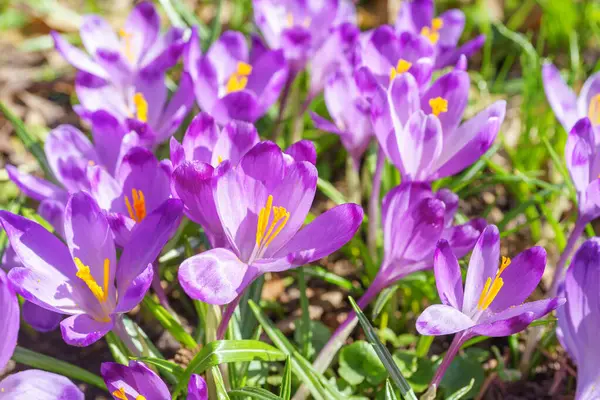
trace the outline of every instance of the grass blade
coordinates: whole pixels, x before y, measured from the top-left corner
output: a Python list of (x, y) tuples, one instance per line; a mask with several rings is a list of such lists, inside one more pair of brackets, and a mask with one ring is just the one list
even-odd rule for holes
[(416, 395), (404, 377), (396, 364), (387, 348), (380, 341), (374, 329), (365, 316), (352, 297), (349, 297), (349, 300), (368, 339), (380, 359), (389, 373), (391, 378), (400, 390), (404, 399), (411, 400), (417, 400)]
[(386, 380), (385, 391), (385, 400), (398, 400), (393, 388), (389, 380), (389, 379)]
[(288, 355), (283, 373), (281, 386), (280, 391), (280, 397), (284, 400), (290, 400), (291, 396), (291, 385), (292, 381), (291, 368), (291, 361)]
[(172, 334), (174, 338), (186, 347), (190, 349), (193, 349), (197, 347), (197, 343), (191, 335), (187, 332), (184, 329), (178, 321), (166, 309), (156, 302), (149, 296), (145, 296), (142, 302), (143, 306), (153, 315), (164, 328)]
[(267, 390), (255, 387), (245, 387), (239, 389), (233, 390), (228, 393), (231, 398), (247, 398), (259, 400), (282, 400), (282, 398), (267, 391)]
[(155, 366), (159, 371), (164, 372), (171, 374), (177, 378), (177, 381), (179, 381), (184, 372), (182, 367), (172, 362), (165, 360), (157, 358), (149, 357), (143, 357), (139, 358), (134, 358), (146, 364)]

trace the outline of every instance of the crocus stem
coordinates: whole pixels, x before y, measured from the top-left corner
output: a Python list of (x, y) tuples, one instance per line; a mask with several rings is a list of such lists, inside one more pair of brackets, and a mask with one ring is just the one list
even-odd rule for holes
[(348, 201), (353, 202), (351, 203), (361, 204), (361, 198), (360, 175), (359, 176), (360, 167), (353, 157), (348, 156), (346, 166), (346, 180), (348, 188)]
[[(352, 311), (343, 323), (335, 331), (321, 351), (313, 364), (313, 368), (320, 373), (324, 372), (328, 367), (339, 350), (343, 345), (356, 325), (358, 321), (356, 314)], [(374, 283), (370, 286), (357, 303), (361, 309), (367, 306), (376, 296), (382, 288)], [(295, 400), (305, 399), (308, 394), (308, 389), (303, 385), (293, 398)]]
[(156, 260), (153, 264), (153, 274), (152, 287), (158, 298), (160, 304), (165, 308), (170, 311), (172, 310), (169, 303), (166, 293), (161, 284), (159, 265)]
[(115, 323), (113, 329), (114, 332), (121, 340), (124, 343), (131, 354), (136, 357), (141, 357), (142, 355), (140, 351), (127, 331), (123, 321), (123, 316), (119, 315), (119, 316), (115, 318)]
[(223, 340), (230, 320), (242, 297), (244, 293), (241, 294), (225, 307), (224, 313), (223, 313), (221, 321), (217, 330), (217, 340)]
[(556, 296), (560, 284), (564, 275), (564, 271), (566, 263), (570, 256), (575, 246), (577, 241), (581, 236), (585, 228), (587, 221), (579, 217), (569, 237), (566, 245), (556, 265), (551, 288), (548, 297), (552, 297)]
[(466, 338), (464, 333), (457, 333), (454, 338), (444, 357), (433, 378), (431, 384), (431, 386), (435, 385), (437, 389), (447, 369), (460, 349)]
[(281, 134), (282, 127), (282, 123), (293, 83), (297, 74), (294, 72), (290, 71), (284, 86), (282, 93), (280, 102), (279, 113), (273, 129), (272, 136), (272, 141), (277, 141), (277, 140)]
[(380, 200), (379, 200), (383, 169), (385, 161), (385, 155), (381, 146), (378, 146), (377, 158), (375, 170), (373, 178), (373, 183), (368, 207), (368, 215), (369, 219), (368, 226), (367, 244), (370, 255), (375, 261), (377, 254), (377, 235), (379, 224), (379, 218), (380, 208), (379, 206)]

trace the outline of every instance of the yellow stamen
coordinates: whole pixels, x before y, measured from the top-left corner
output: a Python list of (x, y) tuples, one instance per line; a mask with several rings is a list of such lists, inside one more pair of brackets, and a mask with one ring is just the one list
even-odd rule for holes
[(139, 121), (143, 122), (147, 122), (148, 112), (148, 104), (143, 94), (138, 92), (134, 96), (133, 100), (136, 110), (136, 117)]
[(252, 72), (252, 67), (250, 64), (239, 61), (237, 65), (236, 71), (232, 74), (227, 82), (226, 87), (226, 92), (229, 93), (245, 89), (248, 82), (248, 78)]
[(127, 59), (133, 64), (135, 60), (135, 56), (133, 52), (133, 46), (132, 44), (133, 34), (129, 32), (122, 28), (119, 31), (119, 35), (123, 40), (124, 44), (123, 45), (123, 51)]
[[(272, 206), (273, 202), (273, 196), (269, 195), (267, 199), (265, 207), (260, 210), (257, 224), (256, 243), (259, 248), (265, 248), (270, 245), (272, 241), (276, 238), (286, 225), (290, 217), (290, 214), (284, 207)], [(267, 226), (271, 215), (271, 210), (273, 210), (273, 218), (267, 230)]]
[(286, 16), (286, 21), (287, 27), (292, 27), (294, 25), (294, 21), (293, 14), (290, 12), (288, 12)]
[(439, 116), (440, 113), (449, 111), (448, 110), (448, 101), (441, 97), (437, 97), (429, 100), (429, 104), (432, 110), (432, 114), (436, 115), (434, 116)]
[(94, 166), (95, 164), (96, 163), (92, 160), (89, 160), (88, 163), (89, 166)]
[(434, 18), (432, 21), (431, 27), (422, 27), (420, 34), (428, 39), (432, 44), (436, 44), (439, 40), (440, 35), (439, 32), (443, 25), (443, 20), (440, 18)]
[(89, 266), (86, 266), (78, 257), (73, 258), (77, 268), (76, 276), (82, 280), (88, 287), (97, 300), (102, 303), (106, 302), (108, 297), (108, 291), (110, 271), (110, 263), (109, 259), (104, 259), (104, 288), (100, 287), (91, 273)]
[(306, 16), (308, 17), (305, 17), (302, 24), (305, 28), (309, 28), (311, 24), (312, 21), (310, 17)]
[(406, 72), (412, 67), (412, 63), (409, 62), (403, 59), (399, 59), (396, 68), (392, 67), (390, 71), (390, 82), (394, 80), (397, 75)]
[(143, 395), (138, 395), (135, 400), (146, 400), (146, 397), (142, 396)]
[(501, 275), (511, 263), (511, 258), (502, 256), (502, 260), (501, 265), (497, 272), (493, 281), (488, 277), (485, 284), (479, 299), (477, 307), (481, 310), (486, 310), (491, 304), (503, 286), (504, 282)]
[(112, 393), (113, 397), (114, 397), (121, 400), (127, 400), (127, 397), (124, 388), (119, 388), (121, 389), (116, 390), (113, 392)]
[(237, 63), (237, 68), (236, 73), (241, 76), (249, 76), (252, 72), (252, 65), (241, 61)]
[(443, 27), (443, 23), (444, 24), (442, 19), (438, 17), (439, 18), (433, 18), (432, 23), (432, 28), (434, 31), (438, 31)]
[(222, 163), (223, 161), (222, 155), (221, 157), (219, 154), (218, 159), (218, 164)]
[(588, 109), (588, 117), (593, 125), (600, 125), (600, 94), (596, 94), (591, 100)]
[(141, 190), (137, 190), (133, 187), (132, 191), (133, 207), (132, 205), (128, 197), (129, 196), (125, 196), (125, 201), (128, 212), (131, 219), (138, 223), (142, 221), (146, 216), (146, 207), (144, 194)]

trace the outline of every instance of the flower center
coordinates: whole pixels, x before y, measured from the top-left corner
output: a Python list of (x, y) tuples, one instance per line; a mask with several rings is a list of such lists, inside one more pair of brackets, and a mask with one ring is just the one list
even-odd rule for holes
[(412, 65), (413, 64), (403, 59), (399, 59), (396, 68), (392, 67), (390, 73), (390, 82), (395, 79), (396, 76), (403, 73), (408, 71), (411, 67)]
[(148, 104), (143, 94), (138, 92), (133, 96), (133, 102), (135, 107), (136, 113), (135, 117), (140, 121), (146, 123), (148, 115)]
[(440, 18), (433, 18), (431, 27), (422, 27), (420, 34), (428, 39), (433, 44), (437, 43), (439, 39), (439, 32), (443, 25), (443, 20)]
[[(290, 215), (290, 213), (283, 207), (272, 206), (273, 202), (273, 196), (269, 194), (265, 207), (260, 210), (257, 226), (256, 241), (256, 245), (258, 246), (259, 254), (266, 249), (282, 230), (288, 222)], [(269, 220), (271, 217), (271, 211), (273, 211), (273, 216), (269, 226)]]
[(491, 277), (487, 279), (483, 290), (480, 296), (477, 307), (481, 310), (486, 310), (490, 305), (496, 297), (500, 290), (504, 284), (503, 280), (500, 276), (504, 271), (511, 263), (511, 259), (503, 256), (501, 265), (492, 283)]
[(239, 61), (237, 64), (237, 68), (235, 72), (231, 75), (227, 82), (226, 87), (226, 92), (229, 93), (245, 89), (248, 82), (248, 78), (252, 71), (252, 66), (247, 63)]
[[(123, 400), (128, 400), (127, 396), (123, 387), (122, 387), (117, 390), (115, 390), (112, 394), (116, 399)], [(145, 396), (139, 395), (134, 399), (137, 400), (146, 400)]]
[(122, 39), (123, 43), (123, 51), (125, 55), (126, 58), (132, 63), (134, 63), (135, 59), (135, 55), (133, 51), (133, 34), (129, 32), (122, 28), (119, 31), (119, 35)]
[(596, 94), (591, 100), (588, 109), (588, 117), (593, 125), (600, 125), (600, 94)]
[(432, 112), (435, 116), (439, 116), (442, 112), (447, 112), (448, 110), (448, 101), (441, 97), (437, 97), (429, 100), (429, 104), (431, 108)]
[[(287, 28), (290, 28), (294, 26), (294, 17), (292, 13), (288, 12), (286, 15), (286, 24)], [(312, 19), (308, 16), (306, 16), (302, 22), (302, 27), (303, 25), (306, 29), (307, 28), (311, 25)]]
[[(91, 273), (89, 266), (86, 266), (78, 257), (74, 257), (74, 261), (76, 265), (77, 269), (76, 277), (82, 280), (87, 286), (94, 296), (102, 306), (106, 303), (108, 299), (110, 272), (110, 261), (107, 257), (104, 261), (103, 282), (103, 288), (99, 285)], [(104, 318), (98, 319), (103, 322), (109, 322), (110, 318), (105, 314)], [(106, 311), (103, 306), (103, 311)]]
[(144, 194), (141, 190), (137, 190), (133, 187), (132, 192), (133, 206), (131, 203), (128, 196), (125, 196), (125, 201), (129, 214), (130, 218), (137, 223), (141, 222), (146, 216), (146, 206)]

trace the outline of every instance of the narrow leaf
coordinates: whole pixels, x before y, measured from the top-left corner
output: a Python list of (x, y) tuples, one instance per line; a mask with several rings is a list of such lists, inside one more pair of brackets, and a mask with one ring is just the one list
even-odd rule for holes
[(233, 390), (228, 393), (231, 398), (241, 398), (245, 399), (248, 398), (260, 400), (282, 400), (282, 398), (273, 394), (266, 390), (261, 388), (253, 387), (246, 387), (234, 390)]
[(155, 366), (159, 371), (169, 373), (175, 376), (178, 381), (184, 372), (184, 369), (180, 366), (172, 362), (165, 360), (157, 358), (149, 357), (142, 357), (138, 358), (133, 358), (143, 362), (147, 364)]
[(385, 400), (398, 400), (398, 399), (392, 386), (389, 380), (389, 379), (386, 380), (385, 391)]
[(280, 391), (280, 397), (284, 400), (290, 400), (291, 396), (291, 385), (292, 381), (291, 368), (291, 360), (288, 355), (283, 373), (281, 386)]
[(148, 295), (144, 297), (142, 304), (151, 313), (164, 328), (172, 334), (174, 338), (189, 349), (193, 349), (197, 347), (197, 343), (194, 339), (172, 315), (162, 306), (156, 302)]
[(469, 385), (466, 386), (460, 389), (448, 397), (447, 400), (457, 400), (461, 399), (473, 388), (475, 381), (475, 379), (471, 379)]

